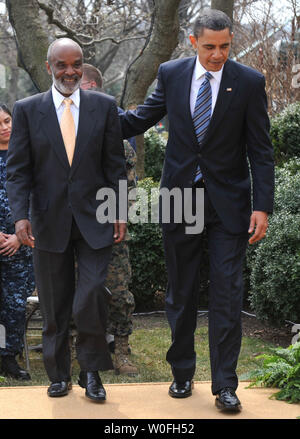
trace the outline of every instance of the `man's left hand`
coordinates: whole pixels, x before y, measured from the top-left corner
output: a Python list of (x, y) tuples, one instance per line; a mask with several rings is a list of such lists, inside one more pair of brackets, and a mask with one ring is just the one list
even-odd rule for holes
[(250, 219), (250, 224), (248, 232), (249, 234), (254, 232), (254, 233), (249, 240), (249, 243), (252, 244), (259, 241), (263, 238), (265, 237), (268, 226), (268, 215), (266, 212), (260, 211), (253, 211), (253, 212)]
[(125, 222), (119, 221), (117, 220), (114, 224), (114, 234), (113, 239), (114, 237), (114, 244), (120, 243), (125, 238), (127, 227), (127, 223)]

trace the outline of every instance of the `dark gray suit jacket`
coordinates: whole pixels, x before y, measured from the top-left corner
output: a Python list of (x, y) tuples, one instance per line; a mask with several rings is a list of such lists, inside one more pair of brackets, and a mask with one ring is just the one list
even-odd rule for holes
[[(197, 167), (200, 165), (210, 199), (224, 226), (229, 232), (235, 234), (247, 232), (251, 213), (251, 183), (248, 162), (250, 166), (253, 185), (253, 210), (272, 212), (274, 193), (274, 172), (273, 149), (269, 136), (269, 122), (265, 89), (265, 81), (263, 75), (253, 69), (230, 60), (225, 63), (217, 101), (205, 138), (199, 147), (194, 129), (190, 108), (190, 90), (196, 57), (168, 61), (159, 67), (156, 89), (136, 111), (130, 111), (120, 115), (123, 137), (127, 138), (144, 132), (168, 114), (169, 122), (169, 137), (167, 145), (161, 185), (170, 189), (175, 187), (188, 188), (192, 186)], [(173, 224), (164, 226), (171, 228)]]
[(83, 236), (91, 248), (98, 249), (111, 245), (113, 241), (113, 223), (99, 224), (96, 219), (96, 210), (100, 203), (96, 199), (96, 192), (103, 187), (109, 187), (115, 190), (118, 201), (119, 180), (126, 180), (125, 159), (117, 108), (113, 98), (98, 92), (80, 90), (80, 108), (77, 138), (72, 166), (69, 165), (52, 97), (51, 90), (16, 102), (14, 107), (12, 133), (9, 146), (7, 165), (7, 190), (14, 221), (28, 218), (31, 199), (31, 219), (36, 248), (48, 251), (63, 252), (68, 244), (73, 216)]

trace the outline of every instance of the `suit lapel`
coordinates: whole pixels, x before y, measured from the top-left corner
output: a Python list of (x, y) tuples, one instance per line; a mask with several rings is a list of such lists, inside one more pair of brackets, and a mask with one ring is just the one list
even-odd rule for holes
[(214, 133), (218, 125), (221, 121), (227, 110), (237, 90), (237, 75), (234, 69), (233, 63), (229, 60), (225, 63), (223, 72), (218, 95), (213, 114), (207, 131), (203, 141), (202, 147), (205, 147), (205, 144), (210, 138)]
[[(79, 122), (75, 147), (74, 156), (71, 168), (71, 174), (73, 174), (78, 166), (85, 150), (96, 121), (96, 117), (93, 113), (96, 109), (91, 99), (92, 95), (87, 92), (80, 90), (80, 99)], [(99, 107), (99, 113), (101, 110)]]
[(60, 127), (58, 121), (55, 107), (53, 101), (51, 88), (49, 91), (43, 94), (41, 102), (39, 109), (41, 116), (40, 122), (41, 126), (49, 141), (51, 145), (54, 149), (59, 159), (65, 168), (69, 170), (70, 168), (64, 144), (61, 133)]

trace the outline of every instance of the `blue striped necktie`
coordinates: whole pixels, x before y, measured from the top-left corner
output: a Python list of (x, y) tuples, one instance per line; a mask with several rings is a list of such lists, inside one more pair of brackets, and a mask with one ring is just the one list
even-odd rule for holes
[[(212, 76), (209, 72), (205, 72), (205, 79), (199, 89), (196, 101), (193, 118), (194, 127), (199, 146), (201, 144), (209, 125), (211, 116), (212, 104), (212, 93), (211, 89), (210, 80)], [(196, 171), (195, 182), (202, 178), (202, 173), (199, 166)]]

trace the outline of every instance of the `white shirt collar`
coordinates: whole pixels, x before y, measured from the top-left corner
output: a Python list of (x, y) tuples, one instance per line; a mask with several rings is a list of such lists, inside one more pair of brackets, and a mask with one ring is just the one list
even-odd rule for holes
[[(207, 71), (202, 65), (199, 60), (199, 58), (197, 55), (195, 70), (195, 77), (196, 79), (200, 79)], [(221, 69), (218, 71), (210, 71), (211, 75), (218, 81), (219, 84), (221, 82), (224, 65), (223, 65)]]
[[(53, 100), (56, 110), (58, 110), (58, 109), (62, 103), (65, 97), (55, 88), (54, 83), (52, 86), (52, 92)], [(79, 109), (80, 99), (80, 90), (79, 88), (68, 98), (72, 99), (73, 102), (75, 106)]]

